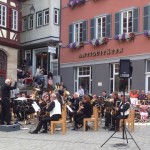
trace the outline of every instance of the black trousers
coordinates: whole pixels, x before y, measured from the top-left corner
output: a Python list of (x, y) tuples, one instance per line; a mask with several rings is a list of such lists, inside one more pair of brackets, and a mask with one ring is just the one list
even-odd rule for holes
[(1, 118), (1, 124), (4, 124), (4, 121), (6, 121), (7, 125), (10, 125), (11, 119), (10, 105), (10, 99), (6, 97), (7, 98), (2, 98), (1, 104), (2, 102), (1, 107), (2, 107)]
[(114, 126), (117, 130), (119, 127), (120, 118), (121, 119), (127, 119), (128, 117), (128, 115), (124, 116), (120, 115), (116, 115), (112, 116), (112, 122), (113, 128)]
[(61, 115), (57, 114), (54, 115), (50, 117), (44, 118), (41, 120), (40, 121), (35, 130), (36, 131), (40, 131), (43, 125), (44, 130), (47, 131), (47, 123), (49, 122), (50, 123), (52, 121), (58, 121), (61, 117)]
[(88, 116), (84, 114), (83, 114), (78, 113), (80, 114), (76, 113), (75, 115), (74, 113), (74, 118), (75, 128), (79, 128), (78, 127), (79, 124), (83, 124), (83, 119), (86, 118), (91, 118), (89, 117)]

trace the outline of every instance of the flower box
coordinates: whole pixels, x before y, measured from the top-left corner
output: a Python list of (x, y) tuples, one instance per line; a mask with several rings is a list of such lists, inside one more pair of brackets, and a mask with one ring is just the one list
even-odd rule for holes
[(145, 38), (146, 36), (149, 40), (150, 36), (150, 31), (146, 31), (144, 32)]
[(85, 2), (85, 0), (70, 0), (68, 4), (69, 7), (73, 8), (78, 5), (84, 4)]
[(91, 40), (90, 43), (92, 46), (97, 46), (105, 44), (108, 42), (108, 38), (105, 37), (101, 37), (103, 38), (95, 39)]
[(132, 32), (128, 33), (126, 33), (120, 34), (115, 36), (115, 40), (122, 41), (129, 41), (134, 40), (135, 36), (136, 35)]
[(74, 43), (70, 43), (67, 47), (71, 49), (78, 49), (82, 47), (83, 47), (83, 42), (72, 42)]

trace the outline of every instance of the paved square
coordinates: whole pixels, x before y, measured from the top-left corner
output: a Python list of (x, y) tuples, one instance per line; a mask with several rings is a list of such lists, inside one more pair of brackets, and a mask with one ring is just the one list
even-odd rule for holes
[[(50, 135), (50, 133), (42, 134), (33, 134), (27, 133), (30, 131), (28, 130), (22, 130), (10, 132), (0, 132), (0, 150), (34, 150), (32, 149), (41, 150), (93, 150), (118, 150), (123, 149), (134, 150), (138, 149), (133, 140), (129, 138), (129, 142), (127, 146), (123, 147), (116, 147), (116, 144), (122, 143), (126, 143), (126, 140), (115, 138), (111, 138), (102, 148), (101, 146), (114, 132), (111, 131), (109, 132), (101, 128), (100, 127), (98, 132), (94, 132), (93, 130), (86, 131), (86, 132), (81, 129), (78, 131), (73, 131), (69, 128), (66, 134), (62, 135), (61, 131), (56, 131), (54, 135)], [(149, 131), (150, 126), (148, 125), (136, 125), (135, 128), (135, 132), (131, 133), (135, 140), (138, 144), (141, 149), (142, 150), (149, 150), (150, 148), (149, 142), (150, 130)], [(122, 137), (122, 132), (118, 132), (113, 136), (116, 137)], [(31, 125), (26, 126), (31, 128)], [(130, 137), (128, 134), (128, 138)]]

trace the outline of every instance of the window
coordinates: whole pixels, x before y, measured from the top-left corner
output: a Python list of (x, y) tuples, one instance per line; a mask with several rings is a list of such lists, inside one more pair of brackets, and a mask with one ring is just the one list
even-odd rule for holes
[(27, 29), (27, 17), (24, 17), (22, 20), (22, 31), (26, 31)]
[(132, 86), (132, 78), (120, 78), (119, 75), (119, 64), (117, 63), (113, 63), (115, 64), (110, 64), (110, 93), (114, 92), (112, 91), (123, 92), (123, 91), (125, 87), (125, 92), (128, 93), (129, 93), (130, 90)]
[(59, 10), (58, 9), (54, 9), (54, 24), (58, 25), (59, 23)]
[(87, 37), (88, 37), (87, 34), (87, 21), (82, 21), (84, 22), (80, 22), (73, 24), (69, 25), (69, 43), (79, 42), (78, 43), (84, 42), (88, 40)]
[(96, 38), (99, 38), (107, 36), (106, 35), (106, 17), (99, 17), (101, 18), (97, 18), (96, 21)]
[(133, 11), (131, 10), (129, 11), (122, 12), (122, 28), (121, 26), (122, 31), (120, 32), (124, 33), (133, 32)]
[(42, 12), (38, 12), (37, 15), (37, 27), (43, 26), (42, 25)]
[(33, 29), (33, 15), (29, 15), (28, 18), (28, 29)]
[(0, 26), (5, 27), (6, 27), (6, 6), (0, 4)]
[(76, 23), (78, 24), (74, 24), (74, 42), (82, 42), (83, 40), (83, 28), (82, 23)]
[(12, 10), (12, 30), (16, 30), (17, 32), (18, 28), (18, 11), (17, 11), (13, 9)]
[(83, 66), (85, 67), (81, 67), (75, 68), (74, 73), (74, 80), (75, 86), (74, 91), (78, 91), (78, 87), (81, 85), (84, 90), (85, 95), (86, 94), (90, 94), (91, 92), (91, 67), (89, 66)]
[(115, 35), (119, 35), (120, 34), (132, 32), (137, 33), (139, 32), (139, 8), (129, 8), (128, 10), (120, 12), (115, 13)]
[(49, 10), (47, 9), (48, 10), (44, 10), (44, 25), (49, 24)]

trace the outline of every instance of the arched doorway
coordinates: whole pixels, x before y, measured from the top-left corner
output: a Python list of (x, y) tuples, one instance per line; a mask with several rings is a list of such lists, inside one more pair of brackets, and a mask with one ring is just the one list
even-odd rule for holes
[(7, 56), (1, 49), (0, 52), (0, 86), (3, 84), (6, 78), (7, 70)]

